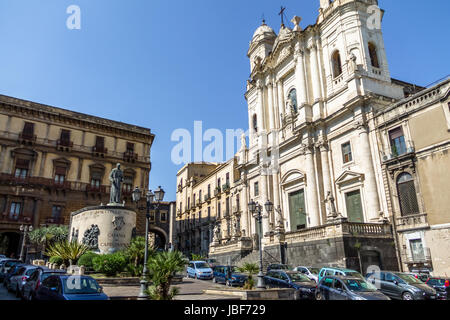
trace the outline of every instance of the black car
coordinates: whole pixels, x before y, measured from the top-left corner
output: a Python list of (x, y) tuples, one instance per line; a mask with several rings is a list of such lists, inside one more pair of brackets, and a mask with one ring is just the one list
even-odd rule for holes
[(450, 278), (432, 277), (426, 281), (426, 284), (435, 289), (437, 293), (437, 299), (442, 300), (450, 300)]
[(382, 292), (386, 295), (394, 299), (411, 300), (436, 300), (437, 298), (436, 290), (435, 290), (412, 275), (406, 273), (385, 271), (370, 273), (366, 275), (366, 280), (374, 285)]
[(300, 299), (308, 299), (313, 300), (315, 299), (316, 283), (304, 275), (299, 272), (294, 271), (280, 270), (272, 270), (267, 272), (266, 276), (264, 276), (265, 283), (267, 287), (274, 288), (292, 288), (298, 290)]
[(326, 276), (322, 278), (318, 285), (316, 292), (316, 299), (319, 300), (389, 300), (391, 299), (376, 289), (377, 288), (365, 280), (358, 277), (335, 275), (337, 276)]
[(8, 273), (12, 267), (18, 264), (23, 263), (19, 260), (15, 259), (5, 259), (7, 260), (2, 260), (0, 263), (0, 282), (4, 282), (3, 281), (5, 277)]

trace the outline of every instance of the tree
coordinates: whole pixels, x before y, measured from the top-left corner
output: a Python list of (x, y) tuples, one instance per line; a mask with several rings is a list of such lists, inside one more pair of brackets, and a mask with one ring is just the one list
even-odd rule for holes
[(53, 244), (57, 242), (65, 241), (68, 237), (69, 233), (69, 230), (67, 226), (48, 226), (50, 227), (45, 227), (33, 230), (33, 231), (28, 233), (28, 238), (32, 244), (37, 245), (35, 246), (41, 247), (41, 253), (45, 251), (46, 247)]
[(193, 254), (191, 254), (192, 260), (193, 261), (203, 261), (207, 259), (207, 258), (201, 255)]
[(248, 279), (245, 284), (244, 287), (244, 289), (252, 290), (254, 286), (254, 284), (253, 275), (258, 273), (259, 272), (259, 268), (257, 264), (255, 263), (245, 263), (242, 267), (238, 268), (240, 272), (247, 273), (248, 275)]
[(59, 257), (63, 259), (65, 263), (69, 262), (69, 265), (76, 264), (79, 258), (88, 251), (89, 251), (89, 247), (83, 244), (76, 242), (70, 242), (66, 240), (66, 241), (57, 242), (49, 246), (45, 254), (52, 257), (54, 256)]
[(181, 252), (177, 251), (172, 251), (168, 252), (160, 252), (149, 259), (148, 264), (149, 273), (153, 284), (147, 291), (147, 293), (152, 300), (172, 300), (178, 292), (177, 288), (170, 289), (171, 283), (176, 273), (184, 271), (186, 261)]
[[(137, 237), (132, 240), (130, 244), (125, 251), (125, 254), (129, 263), (127, 267), (128, 271), (134, 276), (138, 276), (142, 275), (144, 261), (145, 249), (145, 237)], [(148, 250), (148, 256), (152, 256), (155, 252), (151, 249)]]

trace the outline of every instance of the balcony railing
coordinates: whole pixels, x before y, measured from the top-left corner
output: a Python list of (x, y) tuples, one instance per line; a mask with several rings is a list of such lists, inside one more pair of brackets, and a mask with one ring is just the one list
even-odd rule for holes
[(228, 192), (230, 189), (230, 185), (231, 184), (227, 183), (223, 185), (222, 188), (223, 192)]
[(1, 221), (5, 223), (31, 223), (32, 221), (32, 217), (26, 216), (24, 216), (20, 214), (15, 217), (10, 216), (10, 213), (8, 212), (4, 212), (0, 217)]
[(63, 225), (64, 223), (64, 218), (62, 217), (50, 217), (46, 218), (45, 222), (46, 224)]
[(20, 133), (18, 137), (21, 144), (31, 144), (35, 143), (37, 139), (37, 135), (24, 133), (22, 133), (24, 132)]
[(106, 187), (104, 186), (94, 186), (90, 184), (87, 184), (86, 187), (86, 192), (91, 193), (106, 193)]
[(428, 263), (432, 262), (431, 261), (431, 252), (429, 248), (422, 248), (424, 249), (420, 252), (412, 253), (411, 252), (406, 255), (406, 261), (404, 261), (408, 264)]
[(415, 153), (415, 149), (413, 141), (405, 141), (405, 146), (399, 149), (394, 147), (388, 148), (383, 151), (382, 156), (383, 162), (389, 161), (400, 157), (406, 155)]
[(410, 215), (401, 217), (396, 219), (397, 223), (397, 231), (403, 231), (417, 229), (426, 228), (429, 226), (426, 213), (420, 213), (422, 214)]
[(70, 151), (72, 150), (73, 146), (73, 142), (66, 140), (57, 140), (56, 146), (58, 150), (63, 151), (71, 152)]
[(125, 151), (123, 155), (124, 161), (129, 162), (134, 162), (138, 160), (138, 154), (131, 151)]
[(108, 153), (108, 149), (104, 147), (97, 146), (93, 146), (95, 147), (92, 147), (92, 151), (94, 155), (94, 156), (98, 156), (103, 157)]

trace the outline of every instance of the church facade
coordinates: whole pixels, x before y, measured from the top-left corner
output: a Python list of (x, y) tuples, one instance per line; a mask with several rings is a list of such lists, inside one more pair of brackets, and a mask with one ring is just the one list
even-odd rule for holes
[[(321, 0), (317, 23), (303, 30), (300, 26), (301, 17), (293, 17), (294, 29), (282, 25), (278, 33), (263, 22), (253, 35), (248, 52), (251, 74), (245, 95), (248, 105), (249, 131), (249, 146), (243, 146), (232, 161), (233, 182), (226, 198), (230, 203), (227, 207), (234, 209), (225, 215), (217, 211), (214, 232), (210, 226), (209, 256), (224, 263), (237, 264), (258, 261), (258, 236), (262, 237), (265, 263), (283, 262), (292, 265), (333, 265), (355, 269), (365, 273), (371, 265), (387, 270), (403, 270), (399, 240), (396, 233), (385, 158), (386, 145), (380, 142), (381, 113), (419, 93), (423, 88), (391, 78), (381, 28), (375, 28), (372, 24), (371, 6), (378, 4), (376, 0)], [(179, 219), (183, 219), (185, 201), (179, 188), (177, 195), (177, 207)], [(255, 218), (256, 212), (250, 212), (248, 204), (251, 200), (260, 205), (262, 220), (260, 225)], [(201, 177), (194, 183), (195, 187), (201, 187), (205, 180)]]

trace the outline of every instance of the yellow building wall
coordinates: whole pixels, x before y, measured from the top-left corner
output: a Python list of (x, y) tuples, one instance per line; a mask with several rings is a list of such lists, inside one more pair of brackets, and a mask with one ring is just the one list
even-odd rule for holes
[(409, 124), (412, 140), (417, 151), (425, 147), (433, 145), (450, 139), (450, 133), (448, 130), (444, 112), (440, 104), (438, 104), (433, 108), (428, 110), (415, 116), (409, 120)]

